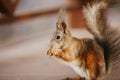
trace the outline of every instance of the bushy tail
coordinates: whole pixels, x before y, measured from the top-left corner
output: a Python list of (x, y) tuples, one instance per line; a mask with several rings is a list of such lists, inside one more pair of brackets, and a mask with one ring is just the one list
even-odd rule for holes
[(105, 29), (106, 28), (107, 28), (106, 20), (104, 14), (104, 9), (106, 9), (107, 5), (108, 4), (104, 1), (97, 1), (91, 4), (89, 3), (85, 6), (83, 6), (83, 12), (85, 16), (85, 19), (87, 24), (87, 28), (94, 36), (95, 34), (95, 38), (100, 39), (104, 38), (103, 37), (103, 33)]
[[(118, 72), (119, 74), (120, 72), (120, 68), (118, 71), (117, 68), (119, 67), (115, 66), (119, 64), (118, 62), (120, 58), (120, 33), (116, 30), (114, 28), (110, 27), (105, 18), (105, 14), (104, 14), (106, 7), (107, 9), (108, 3), (106, 1), (102, 0), (91, 0), (93, 1), (91, 4), (90, 0), (84, 0), (84, 4), (85, 3), (83, 7), (83, 13), (85, 17), (86, 23), (87, 28), (89, 32), (93, 34), (95, 39), (98, 43), (103, 49), (105, 59), (106, 67), (106, 72), (109, 72), (111, 70), (111, 66), (113, 65), (112, 70), (110, 74), (113, 74), (113, 72), (115, 73), (114, 74)], [(109, 79), (109, 78), (108, 76), (108, 80), (120, 80), (120, 77), (116, 75), (117, 76), (113, 78), (115, 79)], [(117, 72), (116, 72), (113, 71), (116, 71), (115, 70), (116, 67)]]

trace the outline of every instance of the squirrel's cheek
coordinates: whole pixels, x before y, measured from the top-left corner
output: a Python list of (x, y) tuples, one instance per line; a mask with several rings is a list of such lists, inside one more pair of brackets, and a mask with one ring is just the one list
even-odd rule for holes
[(54, 49), (60, 49), (61, 47), (61, 45), (56, 43), (55, 45), (54, 43)]

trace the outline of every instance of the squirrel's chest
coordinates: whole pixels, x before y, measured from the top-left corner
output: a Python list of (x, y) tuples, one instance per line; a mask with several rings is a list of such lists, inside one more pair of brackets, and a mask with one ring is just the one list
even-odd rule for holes
[(80, 65), (79, 61), (73, 61), (67, 64), (72, 68), (73, 68), (73, 69), (76, 73), (82, 77), (87, 78), (87, 74), (84, 68), (82, 67), (80, 67), (79, 63)]

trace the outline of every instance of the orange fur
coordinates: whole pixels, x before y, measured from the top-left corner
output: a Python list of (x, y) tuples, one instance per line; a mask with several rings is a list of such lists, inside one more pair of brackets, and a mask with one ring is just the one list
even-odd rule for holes
[[(106, 70), (105, 62), (104, 58), (104, 54), (102, 48), (95, 39), (86, 38), (80, 39), (78, 39), (74, 37), (72, 37), (70, 32), (66, 27), (68, 26), (65, 24), (65, 20), (63, 20), (63, 17), (59, 16), (58, 23), (57, 21), (56, 28), (57, 30), (56, 31), (53, 38), (52, 39), (50, 43), (51, 43), (50, 47), (48, 51), (48, 55), (51, 56), (55, 57), (59, 60), (63, 62), (68, 63), (66, 64), (73, 68), (76, 73), (78, 73), (78, 75), (82, 78), (84, 78), (88, 80), (98, 80), (102, 78)], [(95, 30), (96, 30), (96, 28), (92, 29)], [(94, 20), (95, 19), (91, 20), (94, 21)], [(97, 9), (95, 12), (96, 13)], [(94, 27), (96, 27), (95, 25)], [(94, 13), (94, 10), (93, 11)], [(91, 19), (91, 16), (90, 17)]]
[[(105, 72), (105, 66), (103, 54), (102, 55), (101, 49), (96, 43), (94, 40), (90, 39), (82, 39), (72, 38), (72, 40), (70, 41), (73, 41), (69, 43), (72, 43), (68, 45), (67, 48), (63, 49), (51, 49), (52, 56), (54, 56), (60, 60), (65, 61), (63, 62), (69, 63), (75, 61), (79, 62), (78, 63), (76, 66), (78, 65), (79, 67), (83, 69), (83, 70), (86, 74), (87, 76), (88, 74), (88, 78), (89, 80), (93, 80), (93, 79), (101, 77)], [(76, 55), (73, 55), (74, 54)], [(80, 74), (79, 75), (80, 77)]]

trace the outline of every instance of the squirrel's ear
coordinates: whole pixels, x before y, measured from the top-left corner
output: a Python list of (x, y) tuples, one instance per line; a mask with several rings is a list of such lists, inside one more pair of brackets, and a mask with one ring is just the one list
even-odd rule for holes
[(66, 24), (65, 22), (60, 22), (59, 24), (59, 21), (56, 25), (56, 28), (59, 30), (66, 30), (67, 25)]
[(61, 30), (65, 30), (67, 26), (66, 27), (65, 18), (65, 10), (64, 9), (60, 9), (58, 17), (58, 22), (57, 20), (56, 28)]

